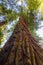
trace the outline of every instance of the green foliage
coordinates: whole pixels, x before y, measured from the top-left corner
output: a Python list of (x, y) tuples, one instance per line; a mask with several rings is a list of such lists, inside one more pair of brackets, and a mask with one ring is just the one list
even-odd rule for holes
[(41, 1), (39, 0), (26, 0), (28, 9), (31, 11), (37, 11), (38, 8), (41, 3)]
[[(20, 15), (21, 17), (22, 15), (27, 22), (28, 22), (30, 28), (30, 26), (32, 27), (33, 26), (33, 29), (36, 23), (34, 23), (34, 17), (35, 17), (33, 13), (34, 13), (34, 10), (36, 12), (40, 4), (39, 0), (29, 0), (23, 1), (26, 2), (27, 5), (25, 6), (23, 6), (23, 2), (22, 0), (21, 1), (22, 4), (20, 6), (16, 6), (16, 5), (19, 0), (15, 0), (15, 2), (14, 0), (16, 8), (14, 11), (11, 9), (7, 9), (3, 3), (0, 5), (0, 11), (1, 9), (0, 13), (5, 16), (5, 20), (6, 22), (13, 21), (15, 18), (16, 20), (16, 17)], [(19, 15), (16, 11), (15, 13), (16, 9), (18, 9), (19, 11)], [(9, 2), (8, 0), (9, 4), (12, 4)], [(2, 2), (4, 2), (3, 0)], [(6, 4), (7, 4), (7, 3), (6, 2)], [(13, 7), (13, 4), (12, 5)], [(31, 25), (32, 25), (32, 26), (31, 26)]]
[(1, 45), (3, 35), (2, 32), (2, 28), (0, 28), (0, 43)]
[(32, 28), (30, 32), (31, 34), (35, 39), (39, 41), (40, 37), (39, 38), (37, 34), (36, 36), (36, 30), (35, 29), (33, 30)]
[(15, 20), (17, 18), (17, 14), (14, 10), (13, 12), (12, 9), (8, 9), (3, 5), (5, 4), (0, 4), (0, 15), (3, 15), (4, 16), (4, 20), (7, 22)]
[[(41, 2), (38, 0), (14, 0), (14, 2), (12, 4), (8, 1), (11, 7), (12, 8), (7, 9), (6, 5), (3, 4), (4, 0), (3, 0), (1, 4), (0, 5), (0, 15), (3, 15), (4, 17), (5, 22), (7, 22), (15, 20), (18, 16), (22, 16), (24, 19), (28, 24), (29, 29), (33, 32), (31, 33), (34, 34), (33, 30), (37, 28), (38, 22), (36, 23), (35, 21), (34, 23), (35, 15), (36, 17), (38, 10), (39, 5), (40, 7)], [(2, 30), (0, 28), (0, 42), (1, 44), (2, 34)], [(21, 1), (22, 4), (19, 6), (17, 6), (17, 2), (20, 1)], [(23, 1), (24, 2), (26, 6), (23, 5)], [(15, 9), (15, 10), (13, 10), (13, 6), (16, 6), (14, 7)], [(16, 12), (16, 11), (16, 8), (18, 12), (19, 10), (19, 13)], [(33, 14), (36, 13), (36, 15)], [(6, 2), (6, 4), (7, 4), (7, 3)]]

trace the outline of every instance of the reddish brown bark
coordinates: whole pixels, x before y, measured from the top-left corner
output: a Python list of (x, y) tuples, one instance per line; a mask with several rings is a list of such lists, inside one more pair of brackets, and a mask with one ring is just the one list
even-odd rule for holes
[(19, 20), (17, 25), (12, 35), (8, 41), (5, 45), (0, 53), (0, 65), (43, 65), (43, 49), (39, 46), (38, 42), (34, 39), (30, 33), (26, 24), (23, 18), (21, 17)]

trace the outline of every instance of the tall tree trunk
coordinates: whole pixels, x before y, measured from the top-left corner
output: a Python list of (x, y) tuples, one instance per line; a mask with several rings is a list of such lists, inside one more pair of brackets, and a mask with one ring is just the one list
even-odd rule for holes
[(43, 65), (43, 49), (39, 46), (38, 42), (34, 39), (30, 33), (26, 24), (23, 18), (21, 16), (14, 31), (12, 35), (5, 45), (0, 53), (0, 65)]

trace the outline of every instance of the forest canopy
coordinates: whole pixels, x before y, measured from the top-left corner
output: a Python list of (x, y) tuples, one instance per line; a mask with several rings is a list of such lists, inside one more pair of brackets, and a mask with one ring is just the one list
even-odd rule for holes
[[(41, 22), (42, 19), (43, 21), (43, 10), (42, 5), (43, 1), (41, 0), (0, 0), (0, 44), (1, 44), (4, 38), (4, 36), (5, 38), (8, 33), (13, 31), (16, 25), (14, 24), (17, 24), (17, 18), (20, 16), (22, 16), (27, 23), (28, 23), (28, 27), (33, 35), (34, 36), (37, 38), (37, 36), (35, 32), (35, 30), (36, 30), (41, 27), (39, 27), (39, 26)], [(38, 18), (38, 14), (40, 14), (41, 12), (41, 17)], [(9, 29), (5, 29), (8, 28), (8, 25), (10, 25), (11, 23), (11, 28), (9, 27)], [(39, 37), (38, 39), (40, 39)], [(9, 38), (9, 37), (8, 36), (8, 38)]]

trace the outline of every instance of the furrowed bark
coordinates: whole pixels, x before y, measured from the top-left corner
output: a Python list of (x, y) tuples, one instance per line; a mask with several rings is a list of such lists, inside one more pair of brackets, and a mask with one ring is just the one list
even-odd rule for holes
[(33, 37), (29, 31), (26, 23), (22, 17), (21, 16), (17, 24), (15, 29), (14, 30), (12, 35), (5, 45), (2, 49), (0, 53), (0, 65), (43, 65), (43, 50), (39, 45), (39, 44)]

